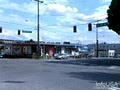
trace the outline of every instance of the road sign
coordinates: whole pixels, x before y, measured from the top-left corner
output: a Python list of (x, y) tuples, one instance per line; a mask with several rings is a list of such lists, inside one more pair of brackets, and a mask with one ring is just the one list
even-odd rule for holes
[(32, 31), (28, 31), (22, 30), (22, 33), (32, 33)]
[(108, 22), (104, 22), (106, 23), (100, 23), (96, 24), (96, 27), (101, 27), (109, 25), (108, 24)]

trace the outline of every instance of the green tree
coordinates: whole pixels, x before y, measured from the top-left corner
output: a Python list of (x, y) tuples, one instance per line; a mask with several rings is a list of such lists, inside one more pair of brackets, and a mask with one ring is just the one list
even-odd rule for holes
[(110, 30), (111, 29), (117, 33), (118, 34), (120, 34), (120, 0), (112, 0), (108, 10), (107, 11), (108, 19), (107, 17), (108, 22), (108, 26)]
[(32, 39), (28, 40), (31, 42), (34, 42), (34, 40)]
[(34, 43), (36, 42), (32, 39), (29, 40), (24, 42), (29, 43)]

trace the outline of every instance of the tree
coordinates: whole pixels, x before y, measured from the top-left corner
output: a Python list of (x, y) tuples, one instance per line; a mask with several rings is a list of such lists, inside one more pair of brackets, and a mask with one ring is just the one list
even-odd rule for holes
[(34, 42), (34, 40), (32, 39), (30, 39), (29, 42)]
[(24, 42), (29, 43), (34, 43), (36, 42), (32, 39), (29, 40)]
[(108, 10), (107, 11), (108, 19), (107, 17), (108, 23), (108, 28), (113, 30), (114, 31), (118, 34), (120, 34), (120, 0), (112, 0), (111, 4), (110, 5)]

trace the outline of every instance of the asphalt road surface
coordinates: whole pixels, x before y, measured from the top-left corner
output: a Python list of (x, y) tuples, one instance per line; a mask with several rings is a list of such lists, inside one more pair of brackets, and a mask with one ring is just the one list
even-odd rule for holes
[(55, 61), (36, 60), (28, 59), (0, 59), (0, 90), (120, 90), (120, 66), (118, 65), (105, 65), (101, 64), (99, 65), (95, 63), (91, 64), (91, 61), (89, 65), (88, 62), (90, 62), (86, 60), (86, 62), (81, 60), (77, 61), (79, 60), (70, 61), (69, 60), (61, 61), (63, 60)]

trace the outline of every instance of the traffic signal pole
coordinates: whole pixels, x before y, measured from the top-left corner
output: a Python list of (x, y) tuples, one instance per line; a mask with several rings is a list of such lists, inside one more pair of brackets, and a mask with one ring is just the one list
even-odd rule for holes
[(108, 24), (108, 22), (102, 23), (98, 23), (99, 21), (98, 19), (96, 26), (96, 57), (99, 57), (99, 46), (98, 33), (98, 28), (101, 27), (109, 25)]
[[(95, 23), (96, 27), (96, 57), (99, 57), (99, 46), (98, 33), (98, 27), (101, 27), (109, 25), (108, 24), (108, 22), (100, 23), (98, 23), (100, 20), (97, 20), (97, 23), (96, 25)], [(88, 31), (92, 31), (92, 24), (90, 22), (88, 25)]]
[[(98, 35), (98, 25), (96, 23), (96, 57), (100, 56), (99, 55), (99, 48)], [(90, 23), (88, 23), (88, 31), (92, 31), (92, 24)], [(98, 22), (98, 21), (97, 20), (97, 22)]]

